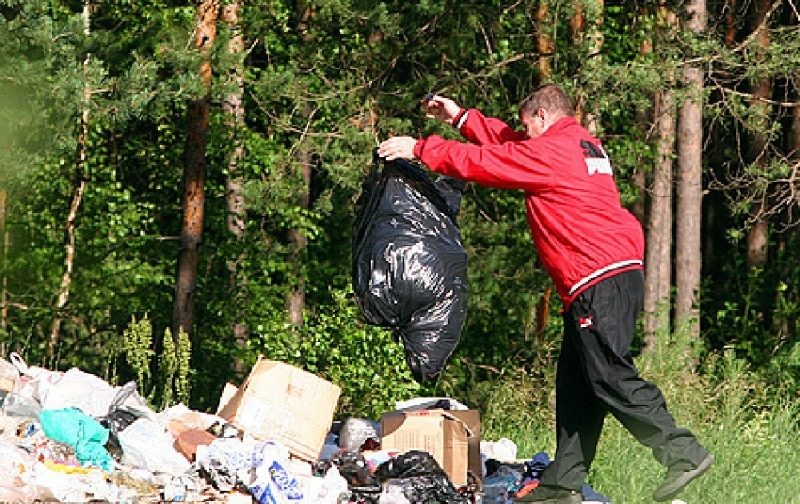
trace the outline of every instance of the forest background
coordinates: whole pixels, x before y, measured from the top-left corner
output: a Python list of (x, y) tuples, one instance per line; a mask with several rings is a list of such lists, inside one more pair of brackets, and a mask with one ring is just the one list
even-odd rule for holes
[[(378, 142), (392, 134), (458, 134), (423, 117), (419, 99), (431, 90), (514, 123), (518, 101), (540, 83), (559, 82), (575, 99), (580, 120), (602, 140), (614, 166), (624, 204), (640, 219), (647, 233), (646, 307), (635, 347), (643, 373), (663, 387), (676, 417), (698, 431), (716, 451), (730, 455), (718, 471), (719, 502), (787, 502), (800, 493), (795, 485), (752, 484), (753, 474), (777, 474), (757, 461), (800, 469), (796, 446), (800, 383), (800, 342), (796, 328), (800, 290), (800, 14), (796, 0), (648, 1), (550, 0), (377, 2), (365, 0), (275, 0), (178, 2), (163, 0), (1, 0), (0, 9), (0, 351), (19, 351), (29, 363), (60, 369), (76, 366), (119, 384), (135, 378), (141, 391), (157, 407), (182, 401), (198, 409), (214, 409), (225, 380), (240, 381), (259, 354), (296, 364), (343, 387), (338, 414), (377, 417), (397, 400), (419, 395), (447, 395), (482, 411), (486, 435), (517, 437), (523, 453), (551, 447), (553, 373), (561, 334), (560, 305), (530, 243), (521, 193), (468, 186), (458, 219), (469, 258), (468, 317), (457, 352), (438, 383), (421, 386), (412, 381), (398, 345), (387, 330), (364, 325), (352, 294), (351, 249), (353, 207)], [(654, 463), (614, 426), (605, 443), (616, 447), (596, 464), (607, 467), (623, 453), (628, 461), (594, 480), (602, 489), (643, 488), (657, 480), (631, 479), (635, 467)], [(753, 501), (753, 487), (781, 493)], [(731, 487), (730, 480), (750, 479), (750, 484)]]

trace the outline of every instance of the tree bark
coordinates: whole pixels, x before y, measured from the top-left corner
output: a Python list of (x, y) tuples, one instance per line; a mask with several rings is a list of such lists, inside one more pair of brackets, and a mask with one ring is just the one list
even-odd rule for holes
[[(593, 0), (595, 5), (594, 12), (591, 12), (587, 29), (587, 17), (584, 7), (584, 0), (575, 0), (573, 4), (574, 12), (570, 23), (573, 42), (582, 47), (587, 39), (586, 55), (587, 61), (600, 56), (604, 40), (602, 30), (604, 6), (604, 0)], [(585, 97), (581, 96), (576, 100), (575, 113), (576, 119), (594, 135), (598, 133), (598, 120), (596, 116), (596, 110), (587, 109)]]
[(535, 14), (538, 57), (538, 62), (540, 77), (540, 81), (543, 83), (549, 80), (552, 75), (552, 66), (551, 62), (553, 53), (555, 49), (555, 45), (546, 28), (549, 22), (548, 9), (548, 2), (545, 0), (540, 1)]
[[(701, 274), (702, 161), (703, 128), (702, 121), (704, 77), (702, 65), (695, 63), (686, 63), (683, 72), (684, 87), (689, 94), (679, 110), (678, 143), (677, 210), (676, 227), (676, 280), (675, 327), (687, 329), (691, 339), (700, 339), (699, 302)], [(687, 18), (685, 28), (696, 34), (702, 33), (706, 26), (706, 7), (705, 0), (691, 0), (686, 4)]]
[[(305, 280), (302, 266), (303, 254), (308, 244), (308, 238), (301, 229), (294, 228), (289, 230), (289, 239), (291, 243), (292, 251), (290, 260), (293, 282), (287, 295), (286, 302), (286, 308), (289, 320), (294, 326), (302, 325), (305, 306)], [(304, 138), (301, 137), (298, 142), (295, 159), (300, 170), (302, 184), (299, 191), (298, 204), (303, 209), (308, 209), (310, 204), (312, 172), (312, 156)], [(303, 0), (299, 0), (296, 6), (300, 21), (298, 28), (300, 38), (306, 43), (313, 43), (313, 38), (309, 32), (309, 26), (314, 13), (311, 7)], [(307, 130), (313, 117), (311, 106), (307, 102), (303, 107), (303, 116), (308, 121)]]
[(658, 134), (657, 159), (653, 177), (648, 224), (646, 255), (646, 282), (644, 312), (645, 349), (652, 350), (656, 345), (656, 333), (670, 331), (671, 258), (672, 236), (672, 204), (673, 158), (675, 138), (675, 108), (672, 89), (665, 89), (656, 96), (656, 123)]
[[(787, 150), (789, 153), (789, 158), (796, 166), (800, 161), (800, 107), (795, 107), (791, 109), (791, 120), (787, 142)], [(800, 101), (800, 88), (795, 90), (796, 95), (795, 99)], [(797, 83), (800, 87), (800, 72), (795, 78)]]
[[(241, 29), (239, 15), (241, 7), (241, 2), (232, 2), (222, 8), (223, 19), (230, 32), (230, 38), (227, 45), (227, 53), (233, 57), (235, 62), (228, 72), (229, 84), (233, 85), (233, 90), (226, 97), (222, 105), (226, 123), (231, 136), (231, 150), (229, 154), (226, 181), (226, 200), (227, 212), (226, 223), (229, 231), (240, 243), (244, 238), (247, 220), (243, 190), (243, 178), (240, 165), (244, 157), (244, 148), (239, 133), (244, 126), (245, 114), (243, 99), (244, 90), (243, 63), (244, 40)], [(238, 296), (238, 291), (246, 285), (246, 279), (242, 278), (238, 267), (243, 257), (238, 257), (228, 263), (234, 299)], [(249, 331), (243, 320), (233, 322), (232, 329), (234, 340), (241, 351), (246, 347)], [(241, 376), (245, 371), (245, 366), (240, 358), (232, 361), (232, 370)]]
[[(294, 284), (289, 292), (286, 305), (290, 322), (296, 326), (302, 325), (305, 305), (305, 282), (302, 267), (303, 254), (308, 244), (308, 239), (302, 230), (295, 228), (289, 230), (289, 238), (292, 244), (291, 264), (294, 280)], [(310, 188), (312, 173), (311, 156), (306, 148), (301, 147), (297, 155), (297, 161), (301, 171), (303, 184), (299, 198), (299, 204), (301, 208), (308, 209), (310, 202)]]
[(231, 149), (228, 161), (228, 170), (226, 181), (227, 228), (238, 239), (243, 238), (246, 225), (246, 217), (244, 197), (242, 192), (243, 186), (243, 181), (240, 164), (244, 156), (244, 148), (238, 131), (244, 126), (245, 112), (243, 101), (244, 85), (242, 56), (244, 48), (244, 42), (239, 20), (239, 13), (241, 6), (239, 2), (234, 2), (223, 7), (223, 19), (231, 32), (231, 36), (227, 46), (227, 51), (236, 61), (228, 73), (229, 83), (233, 85), (234, 90), (227, 95), (222, 105), (226, 120), (226, 124), (231, 132)]
[(206, 153), (206, 141), (209, 124), (210, 92), (212, 75), (211, 71), (210, 52), (216, 38), (216, 26), (220, 3), (216, 0), (202, 0), (198, 8), (194, 45), (203, 57), (199, 71), (199, 77), (205, 90), (204, 96), (189, 101), (187, 111), (187, 138), (184, 155), (184, 189), (182, 199), (182, 219), (180, 237), (180, 249), (177, 267), (175, 296), (173, 310), (172, 332), (173, 338), (178, 338), (180, 330), (192, 335), (194, 299), (196, 289), (204, 222), (204, 189), (207, 166)]
[[(772, 80), (768, 77), (764, 77), (751, 83), (751, 107), (761, 109), (757, 116), (762, 118), (760, 122), (749, 137), (749, 143), (747, 151), (747, 162), (759, 165), (765, 169), (768, 162), (767, 137), (761, 132), (767, 130), (770, 106), (766, 101), (771, 97), (772, 87)], [(759, 199), (759, 203), (751, 212), (752, 224), (748, 232), (747, 241), (747, 263), (750, 268), (762, 267), (766, 263), (768, 243), (768, 221), (764, 211), (768, 205), (769, 194), (763, 194)], [(755, 33), (754, 46), (757, 60), (761, 60), (769, 49), (770, 41), (769, 23), (765, 18), (769, 11), (771, 4), (770, 0), (756, 0), (752, 5), (749, 27)]]
[[(673, 159), (675, 150), (676, 112), (673, 88), (675, 81), (673, 73), (669, 72), (665, 75), (666, 83), (664, 90), (656, 93), (654, 101), (654, 111), (657, 136), (657, 158), (652, 180), (647, 228), (645, 268), (646, 276), (644, 310), (644, 350), (655, 350), (657, 333), (670, 333), (670, 305), (672, 274), (671, 251), (672, 247)], [(677, 15), (662, 4), (658, 12), (660, 39), (671, 41), (677, 28)]]
[[(81, 206), (86, 185), (86, 175), (88, 155), (89, 117), (89, 103), (91, 99), (92, 91), (88, 74), (91, 55), (87, 53), (82, 64), (84, 80), (82, 107), (79, 119), (79, 129), (77, 143), (77, 160), (75, 170), (75, 184), (73, 188), (66, 220), (64, 250), (65, 250), (64, 267), (55, 303), (53, 307), (53, 317), (50, 329), (50, 336), (47, 349), (47, 357), (50, 364), (56, 366), (54, 360), (60, 339), (63, 311), (69, 300), (73, 278), (76, 250), (76, 225), (78, 213)], [(84, 33), (87, 37), (91, 32), (91, 16), (93, 4), (87, 1), (83, 4), (82, 18)]]

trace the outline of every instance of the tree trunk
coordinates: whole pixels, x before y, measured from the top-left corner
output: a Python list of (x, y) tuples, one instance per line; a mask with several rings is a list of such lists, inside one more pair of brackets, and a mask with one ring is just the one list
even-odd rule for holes
[(226, 124), (231, 132), (231, 150), (229, 155), (226, 182), (227, 226), (229, 231), (238, 239), (243, 238), (246, 224), (246, 216), (243, 192), (243, 181), (240, 164), (244, 156), (244, 149), (239, 133), (240, 129), (244, 127), (245, 113), (243, 101), (244, 85), (242, 56), (244, 48), (244, 42), (239, 21), (240, 3), (234, 2), (223, 7), (223, 19), (232, 34), (227, 46), (227, 51), (236, 61), (228, 73), (229, 83), (233, 84), (234, 90), (227, 95), (222, 105), (226, 120)]
[[(294, 283), (289, 292), (286, 305), (290, 322), (296, 326), (302, 325), (305, 305), (305, 286), (304, 275), (302, 266), (303, 254), (308, 244), (308, 239), (302, 230), (294, 228), (289, 230), (289, 238), (292, 244), (291, 267), (293, 273)], [(297, 162), (301, 171), (302, 183), (298, 202), (301, 208), (308, 209), (310, 204), (310, 189), (312, 173), (312, 165), (311, 154), (306, 146), (301, 145), (296, 155)], [(308, 110), (309, 121), (311, 114)]]
[[(789, 160), (797, 165), (800, 161), (800, 107), (793, 107), (791, 110), (791, 120), (787, 142), (787, 150), (789, 153)], [(800, 101), (800, 73), (795, 78), (799, 86), (795, 91), (796, 94), (795, 99)]]
[(723, 41), (726, 47), (730, 48), (734, 46), (736, 42), (736, 34), (737, 34), (735, 13), (736, 7), (736, 0), (726, 0), (724, 3), (724, 34)]
[(176, 288), (173, 311), (172, 332), (173, 338), (178, 338), (180, 330), (192, 335), (194, 296), (196, 288), (204, 221), (204, 188), (207, 165), (206, 154), (206, 140), (209, 124), (210, 91), (212, 75), (211, 71), (210, 52), (216, 37), (216, 26), (220, 4), (215, 0), (203, 0), (198, 8), (197, 22), (195, 32), (195, 47), (202, 55), (202, 62), (199, 71), (199, 77), (205, 89), (205, 96), (189, 101), (187, 112), (187, 138), (184, 156), (184, 190), (182, 200), (182, 220), (180, 236), (180, 249), (177, 267)]
[(672, 236), (672, 183), (673, 157), (675, 142), (675, 107), (672, 90), (667, 88), (656, 96), (656, 122), (658, 134), (657, 159), (653, 178), (647, 237), (646, 259), (645, 320), (645, 349), (650, 350), (655, 348), (657, 332), (670, 332), (671, 258)]
[[(788, 145), (789, 159), (795, 168), (794, 173), (795, 180), (794, 183), (798, 183), (797, 177), (800, 170), (800, 107), (794, 107), (791, 111), (791, 121), (787, 141)], [(796, 311), (780, 317), (775, 317), (774, 323), (778, 328), (776, 332), (780, 334), (785, 334), (792, 341), (797, 341), (798, 335), (798, 315)], [(796, 306), (800, 300), (800, 294), (796, 290), (786, 293), (785, 298), (787, 303)], [(798, 244), (798, 234), (800, 231), (796, 227), (785, 237), (785, 242)], [(794, 97), (795, 101), (800, 101), (800, 85), (796, 84)], [(800, 72), (795, 74), (795, 82), (800, 84)], [(795, 17), (795, 27), (800, 20)]]
[(546, 82), (552, 77), (552, 66), (551, 62), (553, 53), (555, 49), (555, 45), (548, 31), (549, 26), (548, 5), (547, 0), (540, 1), (535, 14), (537, 44), (538, 56), (538, 62), (541, 84)]
[[(753, 97), (750, 106), (761, 110), (757, 117), (763, 118), (755, 128), (755, 133), (749, 135), (749, 143), (747, 151), (747, 161), (758, 165), (766, 169), (768, 162), (767, 137), (761, 132), (767, 130), (770, 105), (766, 102), (771, 98), (772, 82), (769, 77), (764, 77), (751, 83), (751, 93)], [(751, 212), (752, 225), (749, 230), (747, 238), (747, 263), (750, 268), (761, 267), (765, 264), (767, 259), (768, 231), (768, 222), (764, 212), (768, 204), (769, 194), (764, 194), (759, 198), (760, 202)], [(755, 51), (757, 60), (762, 60), (769, 49), (770, 41), (769, 24), (765, 17), (769, 11), (771, 4), (770, 0), (756, 0), (752, 6), (749, 27), (755, 34)]]
[[(305, 279), (302, 266), (303, 258), (303, 253), (308, 245), (308, 238), (302, 230), (295, 228), (289, 230), (289, 240), (292, 245), (291, 266), (293, 282), (286, 299), (286, 310), (292, 325), (299, 326), (303, 324), (303, 313), (305, 309), (306, 300)], [(295, 156), (302, 180), (298, 201), (299, 207), (307, 210), (311, 202), (311, 187), (312, 165), (311, 153), (307, 145), (304, 145), (302, 137)], [(312, 119), (313, 113), (307, 105), (303, 115), (308, 118), (309, 123)]]
[[(289, 239), (291, 243), (292, 251), (290, 259), (293, 283), (287, 295), (286, 308), (289, 320), (295, 327), (303, 324), (303, 315), (305, 307), (305, 280), (302, 266), (303, 254), (308, 244), (308, 240), (303, 231), (297, 228), (289, 229)], [(298, 142), (295, 158), (301, 172), (302, 185), (299, 192), (298, 203), (302, 209), (308, 209), (310, 204), (310, 197), (312, 173), (312, 157), (305, 139), (301, 137)], [(298, 28), (300, 38), (307, 44), (313, 43), (313, 38), (309, 32), (309, 25), (313, 15), (313, 9), (303, 0), (299, 0), (296, 6), (300, 21)], [(303, 107), (303, 117), (307, 119), (309, 125), (314, 116), (310, 106), (307, 102)]]
[[(672, 273), (672, 213), (673, 157), (675, 148), (676, 112), (673, 88), (675, 82), (674, 75), (669, 71), (665, 76), (666, 84), (664, 90), (656, 93), (654, 111), (657, 136), (657, 158), (653, 176), (647, 227), (646, 252), (646, 276), (644, 310), (644, 338), (646, 351), (655, 350), (657, 333), (670, 333), (670, 304)], [(677, 27), (677, 17), (674, 12), (662, 5), (658, 12), (660, 39), (671, 42)]]
[[(64, 249), (65, 250), (64, 267), (55, 303), (53, 307), (53, 317), (50, 329), (50, 337), (47, 349), (47, 356), (49, 363), (54, 366), (58, 363), (53, 362), (60, 339), (63, 311), (69, 300), (73, 278), (76, 249), (76, 239), (75, 235), (77, 216), (81, 206), (86, 184), (86, 175), (88, 155), (89, 115), (89, 104), (92, 93), (88, 74), (91, 55), (87, 53), (83, 62), (83, 72), (84, 82), (82, 108), (79, 119), (79, 129), (77, 143), (77, 159), (75, 173), (75, 185), (73, 189), (66, 221)], [(92, 3), (87, 1), (83, 4), (82, 19), (84, 32), (86, 36), (90, 35), (91, 27), (91, 15), (93, 7)]]
[[(603, 44), (603, 35), (602, 31), (604, 4), (604, 0), (592, 0), (595, 5), (589, 15), (589, 23), (587, 29), (587, 14), (584, 8), (585, 0), (573, 0), (574, 12), (570, 22), (573, 43), (582, 47), (587, 39), (586, 52), (587, 62), (600, 57)], [(596, 115), (596, 110), (586, 110), (586, 97), (580, 96), (576, 101), (575, 113), (576, 119), (594, 135), (598, 133), (598, 121)]]
[[(243, 191), (243, 179), (240, 166), (244, 156), (244, 148), (239, 133), (244, 126), (245, 114), (243, 99), (244, 88), (243, 63), (244, 40), (241, 30), (239, 14), (241, 7), (239, 1), (223, 6), (222, 13), (223, 19), (230, 32), (227, 50), (235, 62), (228, 73), (229, 84), (233, 84), (234, 90), (227, 95), (222, 105), (227, 127), (231, 135), (231, 150), (229, 154), (226, 181), (227, 228), (239, 243), (243, 240), (246, 226), (246, 215)], [(241, 278), (239, 266), (243, 257), (238, 258), (229, 262), (229, 267), (233, 297), (238, 298), (238, 290), (246, 286), (246, 279)], [(237, 347), (242, 350), (246, 347), (249, 331), (247, 325), (240, 320), (233, 323), (232, 330)], [(239, 375), (245, 373), (245, 366), (241, 359), (233, 359), (232, 370)]]
[[(629, 208), (639, 222), (645, 225), (648, 218), (647, 210), (649, 202), (649, 187), (653, 177), (653, 172), (640, 165), (634, 172), (631, 178), (631, 182), (636, 189), (638, 196)], [(636, 130), (645, 138), (649, 139), (653, 126), (655, 113), (654, 108), (656, 101), (654, 97), (653, 104), (647, 107), (637, 108), (634, 113), (634, 118), (636, 126)], [(654, 41), (649, 34), (643, 38), (639, 48), (639, 54), (645, 58), (652, 56)], [(646, 18), (651, 14), (648, 9), (642, 8), (639, 13), (639, 17)]]
[[(790, 107), (785, 140), (785, 151), (787, 155), (787, 160), (792, 166), (792, 183), (796, 185), (800, 182), (800, 133), (800, 106)], [(796, 310), (788, 312), (780, 312), (776, 310), (772, 323), (772, 332), (784, 341), (798, 341), (798, 315)], [(776, 247), (776, 255), (783, 256), (794, 243), (794, 257), (797, 258), (799, 229), (795, 227), (787, 232), (781, 234), (780, 241)], [(797, 306), (800, 293), (795, 289), (788, 289), (784, 292), (776, 288), (774, 306), (784, 305)], [(792, 83), (787, 84), (787, 95), (791, 97), (794, 103), (800, 103), (800, 72), (795, 72)], [(800, 30), (800, 11), (794, 9), (788, 17), (788, 25)], [(795, 205), (800, 204), (799, 200), (795, 199)]]
[[(691, 339), (700, 339), (699, 296), (701, 275), (702, 169), (702, 153), (703, 127), (702, 122), (704, 75), (702, 66), (697, 63), (686, 63), (683, 70), (683, 79), (688, 95), (679, 112), (678, 139), (678, 155), (676, 241), (676, 281), (675, 324), (677, 328), (688, 330)], [(706, 7), (705, 0), (690, 0), (686, 5), (687, 13), (686, 28), (698, 35), (706, 28)]]

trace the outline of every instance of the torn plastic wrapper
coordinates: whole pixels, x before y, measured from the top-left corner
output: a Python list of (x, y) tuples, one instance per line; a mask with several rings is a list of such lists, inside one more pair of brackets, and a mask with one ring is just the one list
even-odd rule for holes
[(403, 344), (407, 363), (415, 379), (421, 383), (438, 377), (457, 346), (466, 316), (467, 294), (467, 258), (455, 217), (459, 209), (464, 182), (441, 176), (434, 183), (419, 166), (404, 160), (386, 162), (375, 157), (370, 175), (364, 183), (356, 205), (353, 241), (353, 281), (357, 301), (367, 323), (392, 328), (395, 336)]

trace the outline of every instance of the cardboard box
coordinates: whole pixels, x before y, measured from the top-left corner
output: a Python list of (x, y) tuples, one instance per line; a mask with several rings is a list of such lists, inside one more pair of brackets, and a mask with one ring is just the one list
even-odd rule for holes
[(282, 362), (264, 359), (260, 357), (243, 384), (221, 408), (218, 414), (257, 439), (265, 440), (270, 439), (278, 441), (286, 447), (292, 455), (310, 461), (316, 461), (329, 431), (341, 391), (339, 387), (306, 371)]
[(475, 477), (479, 487), (482, 487), (483, 467), (480, 450), (481, 432), (480, 410), (449, 410), (448, 413), (460, 420), (464, 422), (470, 434), (467, 441), (468, 447), (468, 471)]
[[(477, 467), (477, 478), (481, 476), (479, 443), (480, 439), (479, 430), (477, 435), (469, 428), (468, 421), (479, 429), (479, 416), (477, 411), (471, 410), (458, 412), (446, 410), (422, 410), (418, 411), (392, 412), (381, 416), (381, 430), (382, 434), (381, 445), (382, 450), (396, 450), (402, 453), (412, 450), (422, 450), (430, 453), (443, 469), (455, 486), (467, 485), (467, 474), (468, 468), (474, 473), (474, 467)], [(477, 445), (477, 466), (470, 464), (470, 445)]]

